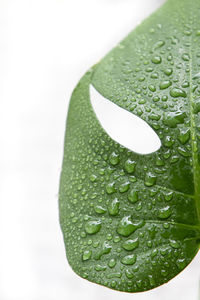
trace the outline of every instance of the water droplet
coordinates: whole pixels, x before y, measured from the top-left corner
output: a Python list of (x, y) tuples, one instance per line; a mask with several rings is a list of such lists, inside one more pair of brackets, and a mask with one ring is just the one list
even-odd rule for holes
[[(166, 136), (164, 140), (164, 144), (166, 147), (170, 147), (174, 144), (174, 140), (169, 136)], [(167, 159), (169, 156), (168, 157), (165, 156)]]
[(165, 164), (163, 160), (159, 157), (157, 157), (156, 160), (156, 165), (159, 166), (164, 166)]
[(116, 260), (113, 258), (111, 258), (108, 264), (109, 267), (111, 268), (115, 267), (116, 263)]
[(101, 214), (102, 214), (106, 213), (106, 209), (99, 205), (96, 205), (94, 209), (96, 213)]
[(185, 98), (187, 97), (187, 95), (185, 91), (179, 88), (175, 87), (170, 90), (170, 95), (174, 98), (182, 97)]
[(117, 283), (114, 279), (111, 283), (111, 287), (114, 288), (116, 287)]
[(93, 182), (95, 182), (97, 178), (97, 176), (93, 174), (90, 176), (90, 181)]
[(151, 84), (151, 85), (148, 86), (148, 87), (150, 91), (155, 92), (156, 91), (156, 87), (155, 86)]
[(128, 279), (132, 279), (134, 276), (134, 275), (132, 271), (133, 270), (127, 269), (125, 271), (126, 276)]
[(124, 167), (127, 173), (132, 174), (135, 170), (136, 162), (130, 159), (128, 159), (125, 163)]
[(166, 89), (172, 85), (172, 82), (168, 80), (164, 80), (166, 81), (162, 81), (160, 84), (160, 89), (162, 90)]
[(145, 177), (145, 185), (149, 187), (154, 185), (156, 182), (157, 177), (153, 174), (150, 172), (148, 172)]
[(94, 220), (92, 221), (93, 220), (89, 221), (85, 224), (85, 229), (88, 234), (94, 234), (100, 231), (101, 227), (101, 221), (99, 220)]
[(133, 239), (130, 239), (125, 241), (122, 246), (125, 250), (130, 251), (136, 249), (139, 245), (139, 239), (137, 238)]
[(155, 281), (152, 275), (148, 275), (149, 280), (151, 287), (154, 287), (156, 285), (155, 282)]
[(184, 157), (190, 157), (191, 156), (191, 152), (188, 152), (185, 148), (181, 147), (177, 147), (179, 148), (177, 149), (180, 154)]
[(168, 275), (168, 271), (164, 269), (161, 270), (161, 275), (164, 277)]
[(108, 206), (108, 210), (110, 215), (114, 216), (118, 214), (119, 212), (119, 201), (116, 197), (115, 199), (111, 200)]
[(180, 248), (180, 244), (175, 240), (170, 240), (170, 246), (175, 249), (179, 249)]
[(179, 134), (178, 138), (181, 143), (183, 144), (187, 143), (190, 138), (190, 130), (187, 128), (180, 128), (179, 130)]
[(124, 193), (128, 191), (130, 187), (130, 182), (129, 181), (122, 183), (119, 187), (119, 191), (120, 193)]
[(152, 61), (152, 63), (156, 64), (160, 64), (162, 62), (162, 58), (159, 56), (154, 56), (151, 61)]
[(165, 45), (165, 41), (159, 40), (161, 41), (156, 42), (153, 47), (154, 51), (155, 50)]
[(164, 196), (166, 201), (168, 202), (172, 200), (173, 196), (173, 192), (171, 190), (170, 192), (166, 192)]
[(137, 256), (134, 254), (130, 254), (132, 255), (128, 255), (124, 257), (123, 257), (121, 262), (126, 265), (132, 265), (136, 262)]
[(153, 251), (152, 249), (151, 256), (153, 259), (156, 255), (157, 257), (158, 251), (158, 249), (154, 249)]
[(172, 213), (170, 206), (167, 206), (159, 210), (158, 218), (159, 217), (161, 219), (166, 219), (170, 217)]
[(131, 190), (130, 194), (128, 195), (128, 199), (131, 203), (135, 203), (139, 200), (138, 195), (138, 191), (134, 190)]
[(200, 99), (196, 99), (198, 100), (195, 100), (195, 102), (193, 106), (193, 110), (195, 114), (198, 114), (200, 111)]
[(102, 265), (97, 264), (95, 267), (95, 270), (99, 272), (101, 271), (105, 271), (107, 267)]
[(188, 53), (184, 53), (182, 56), (182, 59), (185, 61), (189, 61), (190, 59), (190, 55)]
[(121, 235), (126, 237), (130, 235), (134, 232), (139, 228), (143, 226), (144, 225), (144, 221), (137, 221), (133, 222), (131, 218), (131, 216), (124, 216), (120, 221), (117, 230), (117, 232)]
[(92, 252), (91, 250), (86, 250), (85, 252), (84, 250), (82, 257), (83, 261), (89, 260), (91, 258)]
[(164, 119), (163, 122), (165, 125), (170, 127), (171, 128), (176, 128), (177, 124), (183, 124), (184, 122), (185, 116), (186, 118), (186, 114), (185, 112), (177, 111), (175, 112), (171, 112), (164, 115)]
[(117, 191), (115, 187), (115, 182), (111, 182), (113, 183), (109, 183), (106, 187), (106, 191), (108, 194), (112, 194), (116, 192)]
[(182, 270), (186, 267), (187, 263), (185, 259), (183, 257), (182, 259), (178, 259), (176, 263), (178, 268), (180, 269), (178, 270)]
[(164, 73), (168, 76), (170, 76), (173, 72), (174, 71), (170, 68), (166, 68), (164, 71)]
[(116, 165), (119, 163), (119, 155), (114, 152), (110, 155), (110, 163), (115, 166)]
[(193, 76), (193, 79), (199, 79), (200, 77), (200, 72), (196, 74)]

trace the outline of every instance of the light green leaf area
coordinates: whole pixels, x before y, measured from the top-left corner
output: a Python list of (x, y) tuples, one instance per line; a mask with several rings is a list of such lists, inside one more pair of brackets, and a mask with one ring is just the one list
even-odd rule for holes
[[(200, 113), (200, 0), (168, 0), (161, 8), (147, 19), (101, 61), (85, 74), (73, 92), (68, 114), (63, 164), (59, 193), (60, 221), (65, 241), (67, 258), (74, 271), (83, 278), (110, 288), (127, 292), (138, 292), (152, 289), (167, 282), (183, 270), (191, 261), (199, 250), (200, 234)], [(150, 125), (160, 138), (162, 145), (158, 151), (147, 155), (142, 155), (133, 152), (112, 140), (103, 129), (97, 119), (90, 102), (89, 88), (91, 84), (106, 98), (144, 120)]]

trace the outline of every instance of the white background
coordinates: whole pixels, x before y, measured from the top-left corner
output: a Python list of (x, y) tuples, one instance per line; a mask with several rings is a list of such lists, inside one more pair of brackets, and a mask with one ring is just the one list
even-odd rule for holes
[(0, 300), (115, 300), (178, 300), (197, 300), (200, 270), (199, 255), (189, 267), (176, 278), (166, 285), (146, 293), (132, 295), (113, 291), (86, 281), (78, 277), (70, 268), (65, 258), (65, 251), (58, 219), (58, 201), (57, 196), (62, 159), (64, 134), (67, 108), (71, 92), (84, 72), (100, 59), (118, 42), (144, 18), (162, 4), (165, 0), (25, 0), (0, 0), (0, 7)]

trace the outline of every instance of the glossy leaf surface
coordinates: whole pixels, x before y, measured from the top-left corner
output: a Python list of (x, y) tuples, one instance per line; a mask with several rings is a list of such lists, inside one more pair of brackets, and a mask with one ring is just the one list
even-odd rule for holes
[[(160, 9), (147, 19), (101, 61), (85, 74), (73, 92), (69, 108), (66, 133), (64, 155), (59, 194), (60, 218), (69, 263), (75, 272), (84, 278), (113, 289), (128, 292), (136, 292), (149, 290), (165, 283), (182, 271), (191, 261), (199, 249), (200, 233), (200, 165), (199, 161), (200, 117), (200, 0), (168, 0)], [(162, 144), (159, 150), (147, 155), (136, 154), (112, 140), (99, 123), (91, 105), (89, 89), (91, 83), (101, 95), (147, 122), (160, 138)]]

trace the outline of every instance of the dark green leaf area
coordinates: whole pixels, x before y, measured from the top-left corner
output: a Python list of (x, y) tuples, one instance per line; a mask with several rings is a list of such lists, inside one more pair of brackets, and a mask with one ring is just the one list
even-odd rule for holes
[[(168, 0), (165, 5), (144, 22), (81, 79), (74, 91), (71, 100), (68, 115), (59, 197), (60, 221), (63, 233), (68, 261), (75, 272), (86, 279), (113, 289), (128, 292), (138, 292), (152, 289), (167, 282), (183, 270), (191, 261), (199, 249), (200, 231), (200, 168), (199, 159), (200, 123), (200, 50), (200, 2), (196, 0)], [(157, 152), (146, 155), (135, 153), (112, 140), (101, 126), (95, 115), (90, 102), (89, 88), (91, 84), (106, 98), (143, 119), (152, 127), (161, 139), (162, 145)]]

